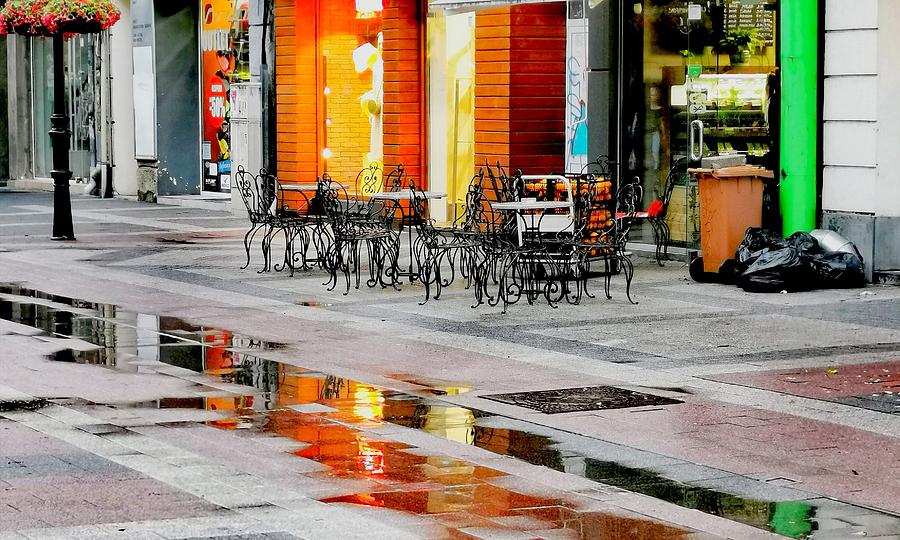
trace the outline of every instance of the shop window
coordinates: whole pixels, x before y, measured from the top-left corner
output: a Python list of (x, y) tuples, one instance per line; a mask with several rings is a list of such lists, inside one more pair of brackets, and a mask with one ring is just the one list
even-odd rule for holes
[[(97, 163), (97, 129), (95, 100), (99, 93), (98, 84), (98, 69), (94, 57), (96, 36), (88, 34), (77, 36), (67, 41), (64, 50), (64, 67), (66, 75), (66, 108), (71, 133), (70, 146), (70, 167), (76, 180), (89, 177), (91, 168)], [(49, 178), (52, 167), (52, 148), (49, 136), (50, 118), (54, 108), (53, 91), (53, 61), (52, 40), (32, 38), (31, 42), (32, 68), (32, 84), (33, 138), (34, 150), (33, 175), (39, 178)]]
[[(772, 78), (776, 70), (777, 0), (725, 0), (703, 3), (680, 0), (645, 0), (630, 2), (630, 9), (623, 10), (622, 73), (621, 163), (623, 178), (638, 178), (643, 182), (644, 208), (668, 195), (670, 202), (666, 217), (673, 245), (694, 249), (699, 238), (699, 201), (696, 184), (687, 172), (690, 166), (699, 166), (698, 156), (744, 154), (749, 163), (773, 168), (776, 161), (776, 126), (770, 122), (769, 104), (773, 96)], [(636, 241), (651, 240), (654, 232), (646, 227), (631, 231)]]
[(320, 142), (320, 151), (325, 170), (333, 177), (351, 185), (361, 169), (373, 163), (383, 164), (383, 127), (384, 76), (382, 18), (383, 5), (381, 1), (361, 0), (331, 0), (319, 3), (319, 46), (321, 67), (320, 88), (324, 114), (323, 138)]
[(229, 191), (231, 182), (231, 159), (230, 130), (231, 104), (230, 88), (233, 83), (250, 81), (249, 50), (249, 22), (248, 18), (249, 4), (247, 0), (205, 0), (201, 17), (202, 84), (203, 138), (201, 145), (201, 155), (203, 163), (203, 189), (207, 191)]

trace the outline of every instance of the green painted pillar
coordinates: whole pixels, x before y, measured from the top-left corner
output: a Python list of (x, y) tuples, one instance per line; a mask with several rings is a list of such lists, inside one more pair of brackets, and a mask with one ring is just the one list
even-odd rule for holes
[(787, 236), (798, 231), (807, 232), (816, 227), (817, 197), (817, 188), (819, 100), (819, 0), (781, 0), (780, 38), (781, 42), (781, 104), (780, 167), (781, 171), (780, 200), (783, 222), (783, 234)]

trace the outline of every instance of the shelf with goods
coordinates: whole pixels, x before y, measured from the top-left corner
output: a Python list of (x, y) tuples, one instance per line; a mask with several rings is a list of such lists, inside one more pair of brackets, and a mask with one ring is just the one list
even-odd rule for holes
[[(584, 241), (588, 243), (602, 243), (610, 240), (603, 235), (613, 226), (615, 207), (614, 187), (612, 178), (608, 176), (594, 177), (586, 175), (566, 174), (570, 182), (573, 198), (583, 198), (593, 186), (595, 196), (591, 203), (591, 207), (589, 221), (583, 231)], [(565, 201), (567, 197), (566, 189), (561, 181), (551, 178), (541, 180), (524, 182), (522, 193), (523, 197), (532, 197), (539, 201)], [(566, 213), (568, 209), (556, 209), (546, 211), (550, 213)], [(598, 252), (590, 255), (596, 257), (602, 255)]]
[(749, 156), (761, 157), (769, 152), (770, 135), (763, 110), (758, 109), (712, 109), (700, 114), (690, 114), (685, 110), (675, 113), (675, 125), (684, 125), (686, 129), (677, 131), (673, 140), (673, 151), (687, 147), (687, 127), (692, 120), (701, 120), (704, 124), (704, 155), (738, 153), (745, 153)]

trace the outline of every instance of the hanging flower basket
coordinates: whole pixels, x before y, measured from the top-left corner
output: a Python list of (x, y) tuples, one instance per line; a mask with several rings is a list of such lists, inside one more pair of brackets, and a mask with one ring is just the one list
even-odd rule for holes
[(60, 34), (67, 36), (88, 33), (98, 33), (110, 27), (120, 19), (120, 13), (110, 0), (7, 0), (0, 10), (0, 35), (11, 33), (31, 36), (50, 37)]

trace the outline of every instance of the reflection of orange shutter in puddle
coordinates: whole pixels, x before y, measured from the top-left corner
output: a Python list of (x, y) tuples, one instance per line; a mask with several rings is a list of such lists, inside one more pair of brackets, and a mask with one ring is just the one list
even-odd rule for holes
[(212, 345), (205, 348), (206, 361), (205, 366), (205, 371), (214, 376), (220, 376), (234, 371), (234, 355), (232, 351), (228, 350), (232, 343), (232, 333), (225, 331), (207, 333), (203, 338), (205, 344)]
[(209, 422), (210, 425), (222, 429), (235, 430), (249, 425), (240, 419), (240, 415), (253, 413), (253, 404), (254, 400), (253, 396), (235, 396), (226, 398), (205, 398), (205, 409), (211, 411), (219, 411), (224, 413), (228, 416), (219, 420)]

